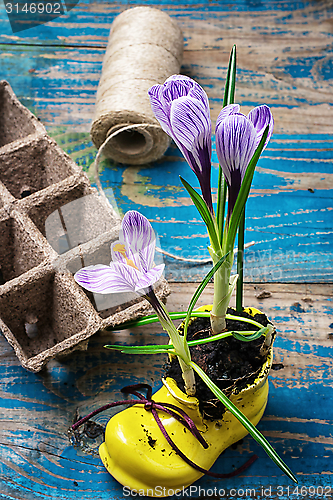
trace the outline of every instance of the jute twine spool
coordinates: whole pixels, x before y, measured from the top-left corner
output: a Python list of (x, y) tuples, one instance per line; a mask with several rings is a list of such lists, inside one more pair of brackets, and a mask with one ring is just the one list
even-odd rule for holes
[(91, 137), (98, 150), (103, 146), (103, 155), (118, 162), (137, 165), (156, 160), (162, 156), (170, 144), (170, 139), (162, 130), (152, 111), (147, 91), (153, 85), (164, 82), (170, 75), (179, 73), (183, 50), (183, 35), (178, 25), (165, 12), (149, 7), (137, 7), (125, 11), (116, 18), (112, 25), (107, 48), (103, 63), (103, 69), (98, 89), (95, 116), (91, 129)]

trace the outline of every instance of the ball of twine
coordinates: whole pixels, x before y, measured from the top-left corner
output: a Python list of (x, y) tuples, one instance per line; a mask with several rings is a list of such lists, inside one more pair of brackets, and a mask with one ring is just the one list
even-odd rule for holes
[(103, 150), (104, 156), (118, 162), (138, 165), (154, 161), (162, 156), (170, 144), (170, 138), (162, 130), (152, 111), (147, 91), (153, 85), (163, 83), (170, 75), (179, 73), (183, 50), (183, 35), (178, 25), (165, 12), (149, 7), (137, 7), (125, 11), (116, 18), (112, 25), (103, 64), (103, 69), (97, 93), (95, 116), (91, 129), (91, 137), (98, 150), (110, 136)]

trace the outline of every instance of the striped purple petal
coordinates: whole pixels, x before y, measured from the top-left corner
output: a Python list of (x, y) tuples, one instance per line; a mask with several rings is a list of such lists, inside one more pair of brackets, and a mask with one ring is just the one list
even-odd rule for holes
[(151, 269), (147, 272), (142, 274), (140, 278), (137, 282), (135, 287), (135, 291), (138, 293), (142, 290), (148, 288), (158, 281), (162, 275), (163, 274), (165, 265), (161, 264)]
[(259, 144), (265, 130), (268, 124), (269, 129), (266, 141), (265, 142), (264, 148), (266, 147), (269, 141), (272, 134), (274, 125), (274, 120), (270, 109), (267, 105), (263, 105), (257, 107), (250, 111), (248, 117), (253, 124), (255, 128), (257, 136), (256, 143), (256, 148)]
[(170, 124), (170, 110), (173, 101), (183, 96), (187, 96), (193, 87), (195, 82), (188, 77), (181, 75), (173, 75), (167, 79), (164, 84), (151, 87), (148, 91), (148, 96), (149, 94), (152, 109), (161, 126), (166, 133), (172, 137), (174, 136)]
[(230, 187), (231, 183), (232, 172), (239, 171), (242, 179), (243, 179), (248, 164), (252, 157), (255, 150), (256, 138), (256, 134), (255, 129), (251, 121), (243, 115), (239, 114), (231, 114), (216, 127), (216, 146), (218, 158), (227, 182)]
[(105, 294), (135, 291), (135, 287), (140, 278), (142, 273), (131, 267), (120, 263), (111, 263), (111, 266), (100, 265), (90, 266), (80, 269), (74, 276), (75, 281), (90, 292)]
[(254, 108), (247, 117), (239, 112), (240, 108), (238, 104), (231, 104), (222, 109), (218, 117), (216, 124), (216, 146), (218, 158), (228, 186), (228, 216), (230, 216), (234, 206), (248, 165), (258, 145), (268, 124), (269, 130), (265, 146), (265, 148), (272, 134), (274, 123), (273, 117), (269, 107), (265, 105)]
[(75, 280), (84, 288), (92, 292), (104, 294), (126, 292), (130, 291), (140, 293), (140, 290), (151, 287), (162, 275), (164, 268), (164, 264), (154, 267), (153, 261), (155, 249), (155, 234), (150, 223), (146, 217), (136, 211), (130, 211), (125, 214), (122, 224), (119, 240), (115, 242), (111, 245), (111, 252), (113, 261), (109, 266), (101, 265), (89, 266), (81, 269), (74, 276)]
[(213, 212), (211, 193), (211, 123), (208, 96), (198, 83), (188, 77), (181, 75), (173, 75), (165, 81), (164, 85), (157, 85), (148, 90), (152, 108), (164, 131), (173, 138), (185, 157), (192, 169), (196, 174), (200, 183), (203, 197), (209, 209)]
[(216, 122), (216, 129), (219, 127), (220, 123), (224, 121), (229, 115), (234, 114), (238, 114), (240, 110), (240, 105), (238, 104), (231, 104), (224, 107), (223, 107), (218, 116)]
[(208, 97), (206, 93), (200, 85), (194, 80), (184, 75), (173, 75), (167, 79), (163, 85), (163, 97), (165, 105), (170, 104), (174, 101), (182, 97), (190, 97), (197, 100), (201, 102), (208, 112), (209, 114), (209, 102)]
[(141, 272), (146, 272), (153, 267), (156, 239), (154, 231), (148, 219), (138, 212), (136, 211), (128, 211), (125, 215), (122, 223), (120, 239), (125, 242), (126, 253), (134, 262)]
[(170, 115), (172, 103), (179, 98), (188, 96), (201, 101), (208, 111), (209, 114), (209, 103), (207, 95), (200, 85), (189, 77), (182, 75), (172, 75), (161, 85), (155, 85), (148, 90), (148, 94), (150, 98), (151, 106), (155, 115), (164, 131), (174, 139), (173, 131), (170, 125)]
[(166, 103), (163, 96), (163, 85), (155, 85), (148, 90), (151, 106), (156, 118), (159, 122), (162, 128), (168, 135), (172, 137), (172, 133), (170, 125), (169, 116), (170, 104)]
[(253, 124), (245, 115), (238, 114), (229, 114), (223, 121), (219, 121), (216, 131), (216, 148), (219, 161), (228, 186), (228, 214), (230, 216), (235, 204), (246, 169), (255, 151), (257, 135)]
[(170, 115), (170, 121), (175, 141), (197, 177), (199, 181), (203, 197), (212, 213), (213, 211), (211, 193), (211, 122), (209, 113), (202, 102), (197, 99), (189, 97), (183, 97), (173, 102)]
[(84, 288), (92, 292), (97, 293), (106, 294), (128, 292), (138, 292), (142, 289), (153, 285), (162, 276), (164, 268), (164, 264), (155, 267), (145, 274), (130, 266), (117, 262), (108, 266), (102, 265), (90, 266), (80, 269), (74, 276), (75, 281)]
[(211, 122), (209, 113), (202, 102), (191, 97), (184, 97), (178, 99), (172, 103), (170, 114), (170, 122), (174, 137), (178, 144), (179, 144), (192, 153), (196, 159), (198, 156), (198, 150), (207, 148), (211, 154)]
[(196, 84), (196, 82), (190, 78), (184, 75), (173, 75), (167, 79), (163, 85), (163, 96), (165, 103), (168, 102), (170, 103), (175, 100), (181, 97), (187, 96)]

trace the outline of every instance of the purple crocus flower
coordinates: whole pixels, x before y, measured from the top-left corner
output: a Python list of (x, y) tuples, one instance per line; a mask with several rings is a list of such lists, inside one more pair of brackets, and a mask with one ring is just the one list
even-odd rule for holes
[(86, 289), (92, 292), (104, 294), (124, 292), (135, 292), (141, 295), (146, 293), (145, 289), (149, 289), (162, 275), (164, 268), (164, 264), (155, 266), (153, 262), (155, 250), (155, 235), (151, 225), (145, 216), (135, 211), (129, 211), (124, 216), (118, 241), (114, 242), (111, 246), (112, 261), (109, 266), (105, 265), (98, 265), (90, 266), (80, 269), (74, 276), (76, 282)]
[(216, 135), (216, 146), (217, 154), (228, 188), (228, 219), (229, 221), (233, 209), (248, 165), (259, 143), (268, 124), (269, 132), (264, 146), (265, 148), (272, 134), (274, 123), (272, 114), (268, 106), (264, 105), (254, 108), (247, 117), (239, 112), (240, 108), (239, 104), (230, 104), (222, 109), (217, 119), (215, 135)]
[(173, 75), (167, 79), (163, 85), (155, 85), (148, 90), (152, 109), (165, 132), (172, 137), (198, 178), (203, 198), (213, 214), (210, 177), (211, 173), (211, 124), (208, 96), (198, 83), (186, 76), (180, 75)]

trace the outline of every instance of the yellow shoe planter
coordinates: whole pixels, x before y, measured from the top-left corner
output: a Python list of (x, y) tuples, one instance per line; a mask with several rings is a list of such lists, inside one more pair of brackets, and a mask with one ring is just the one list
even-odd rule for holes
[[(130, 407), (112, 417), (106, 426), (105, 441), (100, 447), (99, 452), (103, 463), (110, 474), (125, 487), (129, 490), (136, 490), (139, 494), (154, 497), (165, 497), (176, 493), (199, 479), (203, 474), (186, 463), (170, 446), (158, 426), (151, 412), (146, 410), (142, 404)], [(169, 378), (163, 380), (163, 387), (154, 394), (153, 401), (160, 403), (170, 403), (185, 411), (195, 424), (208, 445), (206, 450), (184, 426), (173, 417), (162, 411), (157, 412), (167, 433), (182, 452), (192, 461), (208, 471), (222, 452), (231, 445), (246, 436), (248, 432), (236, 418), (228, 411), (224, 413), (222, 419), (211, 421), (203, 418), (199, 410), (199, 400), (195, 397), (187, 396), (177, 386), (173, 379)], [(255, 381), (236, 394), (231, 394), (230, 399), (255, 426), (260, 420), (266, 407), (268, 396), (268, 375), (272, 362), (272, 347), (270, 347), (267, 359)], [(259, 311), (252, 308), (252, 315)]]

